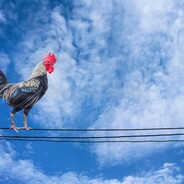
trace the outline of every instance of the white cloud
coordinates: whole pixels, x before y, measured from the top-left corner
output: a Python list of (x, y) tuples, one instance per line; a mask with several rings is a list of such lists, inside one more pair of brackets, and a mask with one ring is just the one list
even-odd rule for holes
[(173, 18), (171, 17), (174, 12), (176, 1), (171, 1), (163, 0), (155, 2), (151, 1), (142, 0), (138, 1), (139, 0), (133, 0), (134, 5), (137, 12), (138, 18), (140, 21), (140, 28), (147, 32), (147, 31), (150, 32), (155, 33), (155, 31), (164, 31), (167, 29), (168, 25), (168, 23), (172, 23), (172, 20), (174, 20), (174, 16)]
[[(183, 93), (183, 54), (182, 50), (183, 44), (183, 39), (182, 35), (184, 28), (181, 23), (183, 18), (183, 12), (175, 1), (163, 1), (165, 0), (154, 3), (146, 1), (134, 1), (130, 9), (126, 9), (124, 18), (126, 21), (131, 20), (137, 20), (136, 24), (134, 24), (134, 30), (131, 35), (127, 32), (129, 38), (129, 42), (127, 45), (132, 52), (129, 57), (126, 58), (132, 68), (122, 81), (124, 84), (124, 89), (127, 93), (122, 95), (118, 106), (113, 106), (110, 108), (104, 109), (104, 113), (101, 114), (93, 127), (104, 128), (102, 127), (115, 128), (132, 128), (155, 127), (173, 127), (182, 126), (184, 119), (182, 111), (183, 107), (182, 101), (184, 100)], [(105, 144), (92, 146), (92, 150), (96, 153), (101, 164), (121, 164), (125, 161), (129, 161), (145, 157), (151, 153), (160, 151), (169, 145), (165, 144), (149, 144), (144, 144), (133, 145), (127, 144)], [(130, 11), (133, 12), (130, 18), (126, 17), (126, 13)]]
[(8, 66), (10, 63), (10, 59), (8, 55), (3, 52), (0, 52), (0, 56), (1, 60), (0, 64), (0, 68), (2, 71), (6, 71)]
[(123, 183), (124, 184), (131, 184), (135, 183), (140, 184), (149, 184), (160, 183), (177, 184), (182, 183), (184, 178), (183, 177), (182, 175), (178, 175), (175, 177), (172, 176), (176, 174), (174, 173), (177, 173), (179, 168), (174, 165), (174, 164), (167, 163), (165, 164), (164, 164), (163, 168), (160, 169), (151, 173), (145, 173), (144, 177), (134, 177), (130, 176), (126, 177)]
[(171, 163), (165, 163), (162, 168), (156, 169), (158, 170), (146, 171), (136, 176), (126, 176), (120, 180), (116, 179), (108, 179), (100, 177), (91, 178), (81, 173), (69, 172), (53, 175), (48, 176), (39, 168), (37, 168), (31, 160), (25, 160), (19, 159), (14, 150), (10, 144), (5, 142), (5, 143), (0, 145), (0, 155), (1, 153), (0, 162), (0, 182), (4, 182), (9, 183), (13, 181), (30, 184), (43, 184), (41, 183), (48, 184), (79, 184), (77, 183), (84, 184), (135, 184), (133, 183), (140, 184), (144, 184), (146, 183), (151, 184), (158, 183), (162, 184), (166, 183), (171, 184), (180, 184), (183, 182), (184, 178), (179, 167), (175, 164)]
[(82, 174), (78, 174), (73, 172), (69, 172), (58, 175), (48, 176), (44, 174), (44, 172), (34, 166), (34, 165), (31, 161), (27, 160), (16, 160), (8, 153), (6, 153), (6, 156), (1, 150), (2, 160), (4, 166), (1, 170), (0, 174), (1, 178), (0, 180), (1, 182), (5, 181), (8, 182), (13, 181), (22, 182), (30, 184), (39, 184), (43, 183), (48, 184), (63, 184), (67, 183), (72, 184), (78, 184), (76, 183), (84, 184), (88, 183), (89, 184), (134, 184), (132, 183), (141, 184), (147, 184), (158, 183), (162, 184), (163, 183), (181, 184), (183, 182), (184, 178), (184, 177), (181, 173), (180, 168), (175, 165), (176, 164), (165, 163), (163, 167), (160, 169), (154, 171), (150, 171), (146, 172), (145, 173), (138, 176), (128, 176), (124, 178), (121, 180), (115, 179), (95, 178), (89, 178), (89, 177)]
[[(105, 127), (112, 128), (129, 128), (162, 127), (174, 127), (181, 126), (184, 119), (182, 111), (183, 107), (181, 103), (184, 99), (184, 97), (180, 96), (170, 99), (162, 99), (158, 88), (153, 86), (148, 90), (142, 91), (138, 93), (137, 98), (139, 98), (138, 102), (133, 102), (129, 104), (126, 100), (122, 100), (121, 104), (117, 107), (112, 108), (103, 113), (96, 123), (96, 127), (101, 128)], [(146, 143), (138, 144), (127, 144), (119, 143), (114, 144), (110, 143), (109, 144), (97, 145), (93, 146), (92, 149), (98, 156), (99, 160), (101, 164), (121, 164), (120, 160), (123, 161), (130, 161), (139, 158), (143, 158), (147, 155), (151, 153), (160, 151), (171, 144)], [(143, 131), (141, 132), (129, 132), (113, 133), (113, 135), (152, 134), (159, 134), (159, 131), (155, 132), (151, 131)], [(160, 140), (169, 139), (168, 137), (166, 138), (158, 137), (156, 138)], [(171, 133), (169, 130), (163, 133)], [(109, 135), (107, 132), (103, 135)], [(143, 140), (147, 138), (142, 138)], [(150, 137), (146, 139), (151, 139)]]
[(0, 21), (1, 23), (5, 23), (6, 21), (5, 15), (4, 15), (3, 11), (0, 10)]

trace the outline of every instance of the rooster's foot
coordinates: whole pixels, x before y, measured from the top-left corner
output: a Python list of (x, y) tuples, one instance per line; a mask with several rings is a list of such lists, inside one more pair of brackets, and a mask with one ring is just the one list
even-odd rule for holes
[(10, 129), (12, 129), (16, 131), (18, 134), (19, 130), (18, 132), (19, 128), (17, 127), (15, 126), (17, 125), (12, 125)]
[(32, 128), (27, 126), (28, 125), (24, 125), (22, 128), (22, 130), (32, 130)]

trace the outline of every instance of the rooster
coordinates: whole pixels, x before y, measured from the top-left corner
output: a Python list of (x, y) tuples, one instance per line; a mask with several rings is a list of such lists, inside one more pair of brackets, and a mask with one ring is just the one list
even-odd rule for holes
[(19, 129), (15, 124), (14, 119), (14, 117), (15, 113), (21, 110), (23, 110), (24, 120), (24, 124), (22, 129), (27, 130), (31, 129), (28, 127), (27, 118), (29, 112), (35, 103), (43, 97), (48, 88), (47, 72), (51, 74), (54, 70), (54, 65), (56, 62), (56, 58), (54, 54), (49, 53), (34, 69), (32, 73), (32, 74), (28, 80), (18, 83), (13, 84), (9, 83), (4, 73), (0, 70), (0, 98), (4, 98), (6, 101), (8, 105), (13, 107), (13, 109), (10, 113), (11, 123), (11, 129), (14, 129), (17, 133)]

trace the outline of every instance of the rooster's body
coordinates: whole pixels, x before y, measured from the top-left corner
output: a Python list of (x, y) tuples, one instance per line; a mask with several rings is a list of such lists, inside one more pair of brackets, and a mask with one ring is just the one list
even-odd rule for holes
[(40, 100), (47, 90), (48, 88), (47, 72), (51, 73), (54, 69), (53, 66), (56, 61), (54, 54), (53, 55), (49, 54), (49, 55), (45, 57), (43, 61), (38, 64), (33, 71), (31, 77), (27, 80), (26, 81), (14, 84), (9, 84), (7, 79), (3, 72), (0, 69), (0, 98), (4, 98), (6, 100), (7, 104), (13, 107), (13, 109), (10, 114), (12, 126), (10, 127), (16, 131), (18, 131), (18, 129), (15, 124), (14, 120), (14, 116), (17, 111), (23, 110), (24, 116), (24, 129), (28, 130), (29, 128), (27, 124), (27, 116), (29, 112), (35, 103), (39, 100)]

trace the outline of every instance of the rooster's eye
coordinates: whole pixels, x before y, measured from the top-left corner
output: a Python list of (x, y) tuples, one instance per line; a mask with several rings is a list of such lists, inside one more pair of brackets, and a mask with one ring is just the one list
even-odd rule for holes
[(45, 61), (44, 64), (50, 64), (50, 62), (49, 61)]

